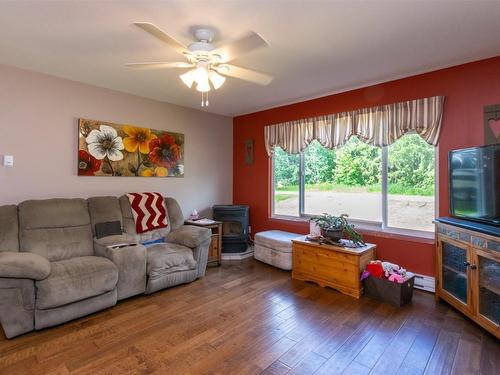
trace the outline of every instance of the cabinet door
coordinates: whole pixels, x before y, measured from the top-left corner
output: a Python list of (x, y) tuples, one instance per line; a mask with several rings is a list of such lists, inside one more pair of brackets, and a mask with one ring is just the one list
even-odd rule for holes
[(465, 312), (472, 312), (472, 301), (470, 289), (469, 267), (471, 259), (469, 246), (446, 239), (440, 239), (438, 245), (438, 258), (439, 286), (442, 296), (457, 308)]
[(475, 248), (475, 255), (476, 279), (474, 283), (477, 287), (475, 291), (477, 301), (476, 306), (476, 315), (485, 325), (489, 326), (493, 329), (498, 329), (500, 322), (500, 252), (497, 256)]
[(208, 262), (211, 263), (218, 263), (219, 261), (219, 257), (218, 236), (217, 234), (213, 234), (211, 240), (210, 246), (209, 247)]

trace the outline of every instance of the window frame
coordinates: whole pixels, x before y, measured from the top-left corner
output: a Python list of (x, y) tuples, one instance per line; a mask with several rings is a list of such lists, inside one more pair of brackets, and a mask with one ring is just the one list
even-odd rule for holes
[[(381, 193), (382, 221), (378, 222), (356, 219), (349, 219), (350, 222), (363, 231), (370, 231), (429, 239), (434, 239), (435, 235), (435, 231), (426, 231), (402, 228), (388, 226), (388, 162), (389, 146), (383, 146), (381, 149)], [(301, 151), (299, 161), (299, 199), (298, 216), (275, 214), (275, 167), (275, 159), (274, 154), (270, 159), (271, 176), (270, 203), (271, 213), (270, 218), (273, 219), (293, 221), (309, 221), (314, 215), (304, 213), (305, 201), (305, 154)], [(439, 145), (434, 150), (434, 209), (435, 217), (438, 212), (438, 175), (439, 177), (438, 165)]]

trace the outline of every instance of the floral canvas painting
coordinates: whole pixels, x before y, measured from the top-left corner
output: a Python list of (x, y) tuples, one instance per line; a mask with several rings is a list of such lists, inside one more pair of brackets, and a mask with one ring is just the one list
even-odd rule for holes
[(78, 176), (129, 176), (152, 177), (182, 177), (184, 173), (184, 134), (145, 128), (133, 125), (123, 125), (106, 122), (83, 119), (79, 119)]

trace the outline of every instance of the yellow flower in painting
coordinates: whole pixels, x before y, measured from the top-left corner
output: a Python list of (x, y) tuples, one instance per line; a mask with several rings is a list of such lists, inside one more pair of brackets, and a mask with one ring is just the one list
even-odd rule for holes
[(122, 130), (128, 135), (123, 140), (125, 150), (131, 153), (136, 152), (139, 148), (139, 152), (143, 154), (148, 154), (150, 151), (149, 142), (153, 139), (158, 138), (151, 131), (150, 129), (144, 128), (136, 127), (125, 125)]
[(164, 177), (168, 176), (168, 169), (164, 167), (156, 167), (154, 171), (155, 176), (160, 177)]
[(141, 176), (144, 177), (152, 177), (154, 175), (154, 171), (150, 168), (146, 168), (148, 169), (144, 169), (141, 173)]
[(146, 168), (140, 173), (142, 177), (154, 177), (152, 176), (160, 177), (164, 177), (168, 176), (168, 169), (163, 167), (157, 167), (153, 170), (152, 168)]

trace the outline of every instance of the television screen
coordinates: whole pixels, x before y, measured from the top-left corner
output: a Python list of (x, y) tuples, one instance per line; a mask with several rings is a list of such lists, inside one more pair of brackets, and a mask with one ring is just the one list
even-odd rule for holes
[(500, 144), (451, 151), (449, 155), (450, 197), (450, 207), (451, 215), (460, 218), (480, 221), (496, 225), (500, 225)]

